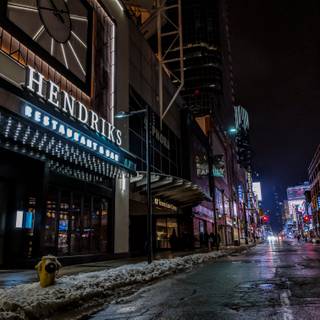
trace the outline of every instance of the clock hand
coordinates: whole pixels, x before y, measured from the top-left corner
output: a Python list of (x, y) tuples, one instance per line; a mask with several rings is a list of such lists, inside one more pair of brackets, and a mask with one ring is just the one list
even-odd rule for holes
[(50, 2), (54, 9), (54, 15), (60, 19), (60, 21), (64, 24), (65, 22), (59, 10), (53, 1), (54, 0), (49, 0), (49, 2)]
[(63, 13), (68, 14), (68, 11), (66, 11), (62, 9), (61, 10), (57, 9), (57, 10), (52, 8), (44, 7), (40, 6), (39, 9), (44, 10), (52, 11), (56, 13), (65, 14)]

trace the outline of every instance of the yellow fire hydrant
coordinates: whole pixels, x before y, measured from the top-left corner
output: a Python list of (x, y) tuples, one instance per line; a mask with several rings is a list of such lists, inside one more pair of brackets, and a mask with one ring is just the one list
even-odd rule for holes
[(37, 270), (40, 282), (40, 286), (43, 288), (54, 284), (56, 276), (58, 272), (61, 267), (61, 265), (56, 257), (52, 255), (47, 255), (49, 256), (44, 256), (42, 257), (40, 262), (35, 266), (36, 271)]

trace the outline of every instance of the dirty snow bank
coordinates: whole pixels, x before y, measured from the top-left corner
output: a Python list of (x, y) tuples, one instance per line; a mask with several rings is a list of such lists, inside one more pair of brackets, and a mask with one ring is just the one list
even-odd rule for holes
[(142, 263), (127, 265), (112, 269), (69, 276), (65, 276), (58, 279), (55, 286), (45, 288), (41, 288), (38, 283), (20, 285), (10, 288), (0, 290), (0, 319), (35, 319), (46, 318), (55, 313), (68, 308), (75, 308), (89, 304), (92, 300), (101, 299), (113, 296), (115, 288), (146, 282), (177, 272), (190, 269), (195, 265), (226, 255), (226, 252), (215, 252), (195, 254), (171, 259), (156, 260), (152, 264)]

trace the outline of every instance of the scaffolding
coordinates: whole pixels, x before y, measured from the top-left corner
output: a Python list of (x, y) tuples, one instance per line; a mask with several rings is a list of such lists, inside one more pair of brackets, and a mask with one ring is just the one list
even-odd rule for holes
[[(184, 85), (183, 39), (182, 35), (181, 0), (156, 0), (152, 1), (142, 0), (126, 0), (127, 8), (140, 30), (147, 40), (156, 35), (157, 44), (156, 53), (159, 63), (159, 106), (161, 123), (164, 118), (178, 96)], [(164, 72), (168, 76), (174, 85), (175, 89), (167, 104), (164, 100), (163, 79)]]

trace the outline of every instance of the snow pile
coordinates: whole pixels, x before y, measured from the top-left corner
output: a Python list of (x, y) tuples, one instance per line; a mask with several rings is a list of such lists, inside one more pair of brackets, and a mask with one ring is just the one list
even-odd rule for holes
[(126, 265), (113, 269), (62, 277), (57, 280), (56, 285), (46, 288), (41, 288), (38, 283), (26, 284), (0, 290), (0, 319), (35, 319), (46, 318), (55, 313), (68, 308), (77, 308), (92, 303), (92, 301), (102, 300), (113, 295), (115, 289), (139, 283), (148, 282), (161, 277), (177, 272), (190, 269), (195, 265), (226, 255), (226, 252), (211, 252), (209, 253), (196, 254), (170, 259), (156, 260), (152, 264), (142, 263)]

